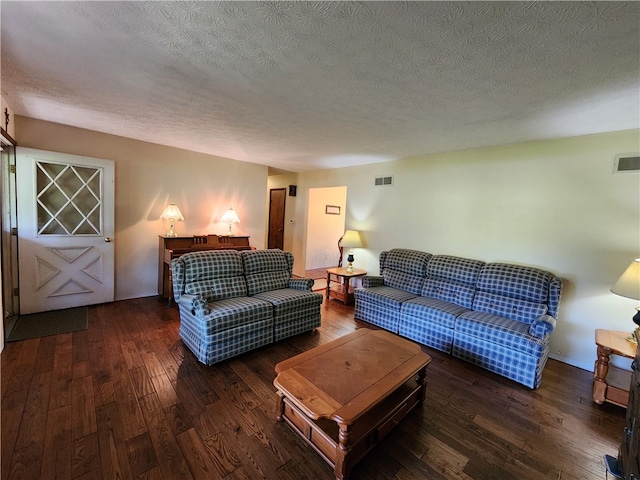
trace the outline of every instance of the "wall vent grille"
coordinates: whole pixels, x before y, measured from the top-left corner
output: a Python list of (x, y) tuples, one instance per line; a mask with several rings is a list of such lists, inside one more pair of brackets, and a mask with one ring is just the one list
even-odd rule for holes
[(377, 186), (389, 186), (393, 185), (393, 176), (385, 176), (383, 177), (377, 177), (376, 176), (374, 185)]
[(625, 173), (640, 172), (640, 154), (636, 153), (631, 153), (629, 154), (616, 154), (614, 162), (614, 173)]

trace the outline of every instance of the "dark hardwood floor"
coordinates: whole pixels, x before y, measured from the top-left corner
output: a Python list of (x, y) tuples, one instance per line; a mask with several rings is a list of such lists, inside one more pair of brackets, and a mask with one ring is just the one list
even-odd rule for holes
[[(178, 338), (179, 311), (154, 297), (115, 302), (90, 308), (88, 330), (7, 344), (1, 356), (1, 453), (1, 479), (231, 479), (332, 479), (332, 469), (284, 424), (275, 421), (274, 365), (283, 359), (367, 325), (353, 320), (353, 309), (332, 300), (322, 305), (322, 328), (209, 367), (199, 364)], [(411, 412), (381, 444), (353, 469), (353, 479), (563, 479), (605, 479), (603, 453), (615, 455), (622, 436), (624, 409), (613, 406), (596, 406), (590, 401), (592, 373), (549, 360), (540, 389), (534, 391), (430, 349), (424, 349), (434, 358), (427, 370), (427, 394), (424, 406)]]

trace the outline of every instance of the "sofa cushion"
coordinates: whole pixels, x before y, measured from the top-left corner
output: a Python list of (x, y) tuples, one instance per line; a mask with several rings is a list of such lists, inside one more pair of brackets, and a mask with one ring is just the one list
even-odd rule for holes
[(265, 320), (272, 319), (273, 315), (273, 308), (270, 303), (250, 297), (237, 297), (237, 298), (221, 300), (216, 302), (209, 306), (210, 310), (204, 319), (203, 334), (206, 336), (232, 328)]
[(278, 249), (268, 249), (266, 250), (260, 250), (242, 251), (240, 254), (243, 263), (248, 295), (252, 296), (265, 291), (281, 289), (287, 288), (292, 274), (293, 256), (288, 252), (284, 252)]
[(217, 278), (208, 280), (204, 280), (192, 282), (185, 285), (185, 293), (192, 295), (201, 295), (205, 297), (208, 302), (216, 301), (238, 297), (247, 296), (246, 282), (242, 275), (237, 277)]
[(415, 295), (419, 295), (423, 285), (426, 272), (427, 264), (432, 255), (428, 253), (409, 249), (392, 249), (381, 253), (380, 260), (381, 275), (384, 279), (385, 286), (407, 291)]
[(512, 350), (516, 350), (525, 354), (537, 357), (541, 356), (545, 350), (547, 342), (540, 339), (529, 334), (529, 325), (519, 321), (487, 313), (472, 311), (468, 311), (459, 316), (456, 320), (455, 326), (456, 336), (468, 336), (478, 338)]
[(393, 310), (400, 311), (401, 303), (416, 297), (417, 295), (398, 289), (387, 286), (378, 286), (380, 287), (362, 288), (355, 289), (356, 302), (363, 304), (368, 303), (393, 309)]
[(302, 311), (310, 306), (317, 306), (322, 303), (323, 297), (321, 294), (309, 291), (300, 290), (288, 288), (271, 290), (256, 294), (253, 298), (259, 299), (271, 303), (274, 308), (274, 317)]
[(447, 302), (451, 302), (466, 308), (472, 307), (475, 290), (475, 285), (482, 267), (486, 264), (481, 261), (445, 255), (435, 255), (429, 261), (427, 267), (427, 277), (421, 292), (421, 296), (435, 298)]
[(453, 303), (466, 308), (472, 308), (475, 292), (474, 288), (446, 281), (429, 279), (426, 279), (421, 294), (422, 296), (435, 298), (443, 301)]
[(506, 317), (530, 324), (538, 317), (548, 312), (549, 290), (554, 276), (548, 272), (529, 267), (499, 263), (492, 263), (484, 266), (478, 278), (477, 289), (473, 305), (474, 310)]
[(510, 264), (498, 263), (485, 264), (480, 273), (476, 286), (478, 290), (498, 295), (510, 297), (535, 303), (542, 303), (547, 304), (549, 297), (549, 287), (553, 276), (548, 272), (533, 268)]
[(242, 260), (237, 251), (231, 250), (221, 250), (219, 251), (193, 252), (183, 255), (180, 259), (183, 265), (184, 277), (184, 293), (194, 295), (202, 295), (209, 301), (215, 301), (247, 295), (246, 283), (243, 274)]
[(189, 283), (202, 280), (207, 280), (213, 278), (222, 278), (240, 276), (243, 274), (243, 267), (242, 260), (238, 252), (234, 250), (220, 250), (218, 251), (210, 251), (194, 252), (188, 253), (180, 257), (184, 264), (185, 268), (185, 283)]
[(425, 323), (435, 323), (443, 326), (447, 328), (454, 328), (455, 320), (458, 316), (469, 310), (457, 304), (433, 298), (425, 297), (416, 297), (402, 303), (400, 323), (402, 324), (404, 318), (408, 316), (418, 318)]
[(530, 324), (537, 318), (547, 313), (547, 307), (545, 304), (529, 302), (508, 297), (477, 291), (473, 305), (474, 310), (517, 320), (526, 324)]

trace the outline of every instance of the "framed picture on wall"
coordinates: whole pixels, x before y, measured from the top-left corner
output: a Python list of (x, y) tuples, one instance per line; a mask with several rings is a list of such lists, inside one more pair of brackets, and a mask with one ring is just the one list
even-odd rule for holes
[(331, 215), (340, 215), (340, 206), (330, 205), (326, 205), (325, 209), (325, 213)]

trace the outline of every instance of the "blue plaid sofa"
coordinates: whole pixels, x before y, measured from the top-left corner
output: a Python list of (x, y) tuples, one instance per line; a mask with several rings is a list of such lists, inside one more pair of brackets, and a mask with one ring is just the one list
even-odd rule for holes
[(226, 250), (191, 252), (172, 260), (171, 267), (174, 297), (180, 312), (179, 337), (203, 364), (210, 365), (284, 338), (320, 327), (320, 308), (323, 298), (321, 294), (312, 292), (313, 279), (292, 278), (293, 254), (278, 249), (238, 251)]
[(543, 370), (549, 354), (549, 340), (556, 323), (563, 282), (550, 272), (530, 267), (504, 263), (486, 263), (482, 261), (446, 255), (437, 255), (409, 249), (394, 249), (380, 253), (380, 276), (363, 276), (362, 287), (355, 290), (355, 318), (368, 322), (430, 347), (446, 352), (535, 389), (540, 385)]

